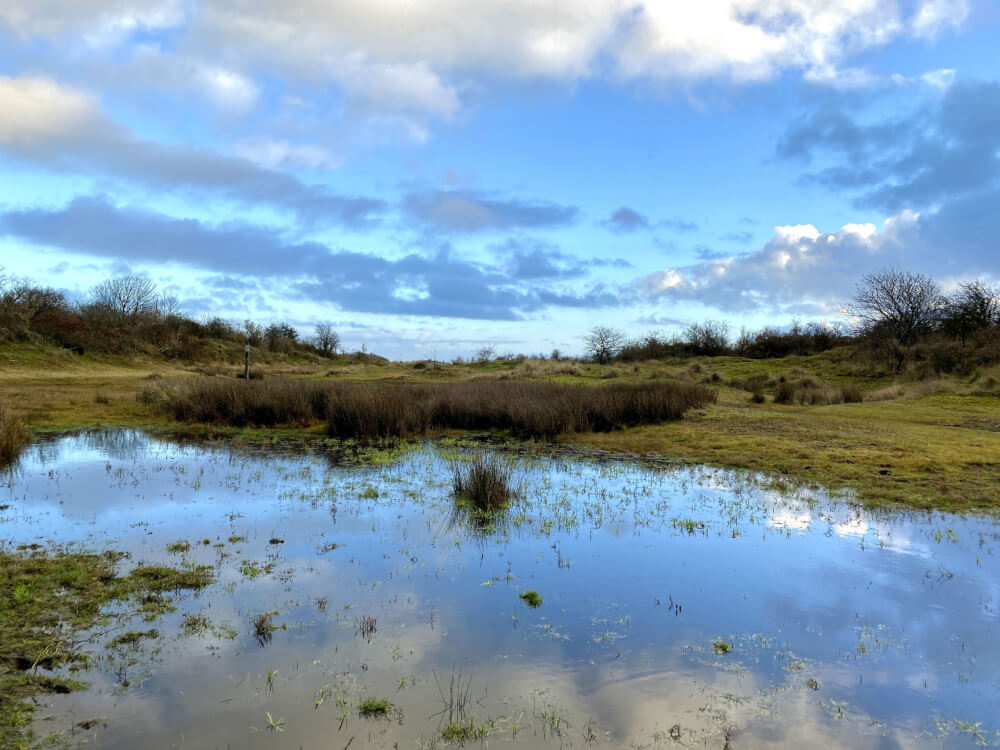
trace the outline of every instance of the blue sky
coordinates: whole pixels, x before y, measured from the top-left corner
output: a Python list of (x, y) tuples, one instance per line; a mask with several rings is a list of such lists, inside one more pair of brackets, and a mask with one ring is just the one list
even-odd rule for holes
[(3, 0), (0, 23), (0, 267), (78, 295), (118, 272), (146, 274), (193, 315), (291, 322), (307, 334), (318, 320), (335, 324), (347, 345), (406, 359), (467, 355), (485, 343), (502, 352), (581, 352), (583, 334), (592, 324), (614, 324), (635, 337), (653, 328), (669, 334), (705, 318), (726, 320), (733, 330), (798, 320), (836, 321), (862, 273), (889, 266), (930, 273), (947, 286), (973, 278), (1000, 280), (996, 238), (1000, 233), (1000, 7), (966, 0), (813, 2), (808, 0), (709, 0), (695, 4), (627, 2), (623, 0), (336, 1), (192, 0)]

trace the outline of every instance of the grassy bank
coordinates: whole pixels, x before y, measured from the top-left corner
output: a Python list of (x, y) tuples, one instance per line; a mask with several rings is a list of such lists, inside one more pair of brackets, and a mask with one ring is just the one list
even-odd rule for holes
[[(663, 455), (685, 461), (768, 472), (778, 477), (852, 491), (866, 504), (948, 509), (1000, 510), (1000, 372), (984, 370), (963, 378), (889, 378), (860, 365), (849, 349), (767, 360), (718, 357), (603, 365), (579, 362), (522, 360), (475, 364), (343, 362), (321, 367), (260, 367), (259, 375), (290, 378), (324, 388), (331, 384), (544, 384), (606, 386), (671, 381), (707, 386), (717, 392), (717, 401), (689, 409), (680, 420), (605, 433), (577, 432), (571, 440), (615, 451)], [(144, 362), (92, 361), (39, 351), (15, 356), (0, 350), (0, 397), (12, 405), (32, 430), (93, 426), (165, 427), (175, 423), (175, 415), (136, 398), (143, 389), (176, 377), (212, 384), (233, 381), (237, 368), (221, 368), (218, 375), (205, 376), (212, 368), (184, 368)], [(316, 432), (324, 431), (326, 418), (304, 420)], [(791, 395), (780, 404), (783, 378)]]
[(114, 552), (98, 553), (62, 550), (35, 551), (0, 548), (0, 727), (0, 748), (25, 748), (35, 746), (30, 727), (38, 698), (47, 694), (71, 692), (84, 686), (77, 675), (89, 664), (88, 645), (102, 637), (94, 634), (99, 625), (108, 632), (138, 613), (151, 620), (172, 608), (172, 593), (205, 587), (214, 580), (209, 568), (176, 569), (157, 566), (141, 566), (122, 576), (117, 571), (123, 555)]

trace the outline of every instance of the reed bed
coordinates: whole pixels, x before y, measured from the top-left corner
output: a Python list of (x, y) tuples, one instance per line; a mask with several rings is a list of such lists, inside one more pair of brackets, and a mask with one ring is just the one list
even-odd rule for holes
[(603, 431), (682, 418), (686, 410), (715, 402), (715, 390), (701, 385), (675, 382), (620, 383), (599, 387), (530, 382), (483, 381), (468, 383), (331, 383), (277, 379), (249, 382), (209, 377), (203, 380), (150, 384), (140, 396), (145, 402), (156, 404), (179, 421), (245, 426), (265, 426), (326, 422), (328, 435), (339, 438), (377, 439), (421, 434), (429, 429), (500, 430), (522, 437), (553, 437), (562, 433)]
[(23, 449), (29, 441), (29, 434), (21, 419), (16, 415), (4, 404), (0, 404), (0, 468), (4, 468), (15, 462)]

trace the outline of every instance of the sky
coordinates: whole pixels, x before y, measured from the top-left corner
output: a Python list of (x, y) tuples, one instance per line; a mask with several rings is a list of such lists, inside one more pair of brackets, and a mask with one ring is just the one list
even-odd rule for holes
[(400, 359), (466, 357), (487, 344), (500, 353), (581, 353), (588, 328), (609, 324), (635, 338), (650, 330), (673, 336), (695, 321), (725, 320), (733, 331), (799, 321), (837, 322), (863, 273), (890, 267), (930, 274), (948, 288), (970, 279), (1000, 280), (1000, 4), (983, 0), (700, 0), (696, 3), (613, 0), (280, 0), (0, 0), (0, 268), (81, 297), (102, 280), (118, 274), (147, 275), (192, 317), (291, 323), (307, 336), (316, 322), (332, 323), (346, 346)]

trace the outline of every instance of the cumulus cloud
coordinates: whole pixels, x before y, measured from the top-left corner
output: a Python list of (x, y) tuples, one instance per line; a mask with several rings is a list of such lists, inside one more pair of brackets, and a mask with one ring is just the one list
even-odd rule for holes
[(232, 277), (259, 277), (282, 283), (309, 299), (339, 305), (342, 309), (362, 312), (505, 320), (514, 320), (547, 307), (597, 308), (621, 305), (623, 300), (615, 291), (593, 283), (581, 290), (555, 283), (578, 275), (555, 270), (555, 278), (529, 267), (539, 259), (523, 255), (511, 269), (507, 264), (485, 265), (455, 257), (446, 245), (431, 256), (413, 253), (393, 259), (378, 255), (331, 248), (318, 242), (289, 242), (277, 231), (246, 224), (211, 226), (193, 219), (180, 219), (141, 209), (121, 208), (97, 197), (76, 198), (66, 208), (11, 211), (0, 216), (0, 234), (70, 253), (112, 258), (131, 263), (159, 263), (166, 259), (228, 278), (227, 287), (233, 288)]
[(637, 279), (634, 286), (648, 299), (694, 300), (729, 313), (760, 311), (773, 313), (836, 314), (851, 295), (864, 272), (892, 266), (925, 272), (938, 277), (972, 278), (997, 274), (992, 252), (986, 247), (984, 229), (1000, 230), (1000, 219), (987, 215), (977, 215), (980, 222), (964, 233), (952, 229), (970, 216), (951, 216), (949, 208), (922, 215), (905, 209), (886, 220), (880, 230), (872, 223), (849, 223), (836, 232), (821, 232), (811, 224), (776, 227), (772, 238), (761, 248), (744, 254), (706, 259), (691, 265), (660, 270)]
[(437, 191), (413, 192), (405, 196), (403, 208), (411, 217), (429, 226), (446, 231), (469, 232), (523, 228), (529, 229), (568, 225), (577, 219), (578, 208), (545, 201), (530, 201), (503, 198), (486, 193), (466, 190)]
[(455, 105), (454, 90), (440, 77), (478, 74), (570, 80), (609, 75), (626, 78), (763, 80), (790, 69), (802, 71), (816, 79), (831, 79), (845, 60), (904, 36), (929, 38), (964, 22), (969, 12), (967, 0), (922, 0), (901, 4), (862, 0), (849, 3), (803, 2), (796, 0), (714, 0), (698, 3), (643, 2), (636, 0), (481, 0), (472, 14), (461, 0), (378, 0), (371, 2), (296, 0), (219, 0), (191, 3), (144, 0), (97, 0), (83, 4), (69, 0), (7, 0), (0, 11), (0, 23), (22, 36), (75, 37), (116, 40), (132, 31), (171, 29), (195, 55), (224, 54), (229, 61), (246, 68), (264, 66), (312, 79), (320, 67), (329, 79), (391, 97), (414, 98), (420, 105), (447, 112)]
[(804, 3), (793, 0), (717, 0), (698, 4), (639, 2), (628, 0), (582, 0), (569, 4), (548, 0), (489, 0), (478, 3), (474, 15), (458, 0), (426, 0), (420, 3), (390, 0), (359, 4), (341, 0), (318, 5), (307, 0), (273, 3), (262, 0), (224, 0), (210, 4), (193, 22), (196, 36), (206, 43), (224, 40), (227, 47), (249, 57), (310, 61), (359, 52), (384, 63), (423, 63), (438, 71), (486, 71), (494, 74), (573, 79), (608, 73), (624, 77), (689, 79), (716, 75), (738, 81), (767, 79), (788, 68), (810, 72), (835, 70), (844, 59), (904, 35), (932, 37), (946, 27), (961, 24), (968, 15), (967, 3), (955, 0), (922, 0), (904, 7), (872, 0), (844, 3)]

